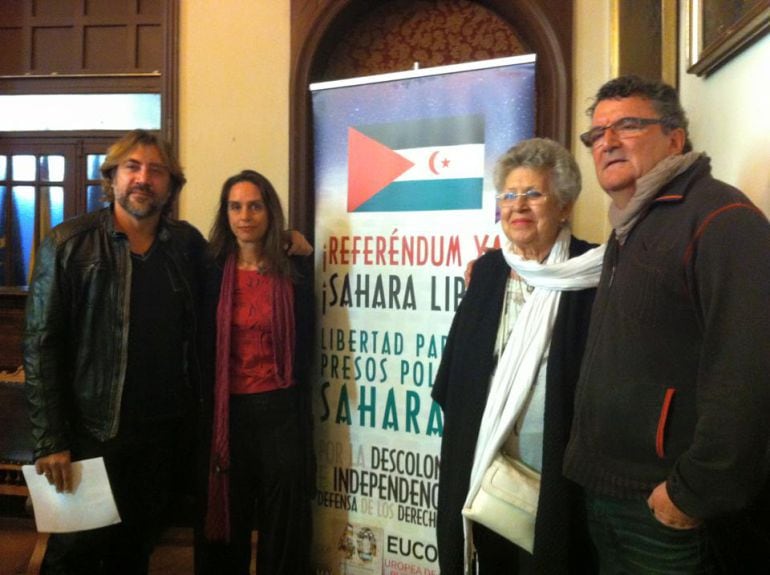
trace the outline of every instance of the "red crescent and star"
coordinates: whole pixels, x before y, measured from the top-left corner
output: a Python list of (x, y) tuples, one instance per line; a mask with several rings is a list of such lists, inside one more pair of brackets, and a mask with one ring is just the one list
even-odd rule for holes
[[(436, 175), (440, 175), (435, 165), (435, 161), (440, 151), (436, 151), (431, 154), (428, 161), (429, 169)], [(448, 168), (451, 161), (447, 158), (444, 158), (441, 162), (441, 168)]]

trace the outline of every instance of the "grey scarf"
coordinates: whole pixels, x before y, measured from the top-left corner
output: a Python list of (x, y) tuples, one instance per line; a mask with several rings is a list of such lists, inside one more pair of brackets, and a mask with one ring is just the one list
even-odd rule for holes
[(638, 179), (636, 183), (636, 190), (629, 203), (622, 209), (616, 207), (614, 203), (609, 206), (609, 220), (614, 230), (618, 242), (623, 245), (628, 235), (635, 225), (645, 214), (647, 209), (662, 187), (689, 168), (703, 154), (698, 152), (689, 152), (684, 154), (670, 156), (662, 160), (650, 171)]

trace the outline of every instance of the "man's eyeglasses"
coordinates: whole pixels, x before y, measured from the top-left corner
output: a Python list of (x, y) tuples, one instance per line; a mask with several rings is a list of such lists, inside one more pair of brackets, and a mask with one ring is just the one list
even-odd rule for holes
[(530, 189), (526, 191), (519, 193), (511, 191), (504, 191), (495, 195), (497, 202), (501, 205), (511, 205), (517, 201), (520, 197), (530, 204), (536, 204), (542, 202), (547, 195), (535, 189)]
[(625, 117), (617, 120), (606, 126), (596, 126), (585, 132), (580, 135), (580, 139), (585, 146), (590, 148), (596, 145), (603, 137), (606, 130), (610, 130), (622, 139), (636, 136), (647, 126), (655, 124), (661, 124), (665, 121), (660, 118), (649, 118)]

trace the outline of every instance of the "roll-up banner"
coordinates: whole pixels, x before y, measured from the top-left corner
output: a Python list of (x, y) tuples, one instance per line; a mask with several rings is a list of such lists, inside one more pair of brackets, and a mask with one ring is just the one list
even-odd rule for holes
[(443, 421), (440, 407), (431, 400), (431, 390), (451, 321), (465, 291), (464, 271), (468, 263), (499, 243), (493, 172), (495, 160), (516, 142), (534, 136), (535, 112), (535, 56), (528, 55), (311, 85), (314, 126), (316, 289), (318, 316), (318, 350), (314, 388), (315, 445), (318, 465), (318, 492), (314, 504), (314, 566), (316, 574), (438, 574), (435, 528)]

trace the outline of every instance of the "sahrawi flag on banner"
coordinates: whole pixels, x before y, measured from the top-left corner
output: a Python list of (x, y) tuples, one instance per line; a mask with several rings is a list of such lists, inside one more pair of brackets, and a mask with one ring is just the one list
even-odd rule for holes
[(484, 167), (484, 115), (421, 119), (400, 122), (348, 127), (348, 212), (378, 212), (481, 209)]

